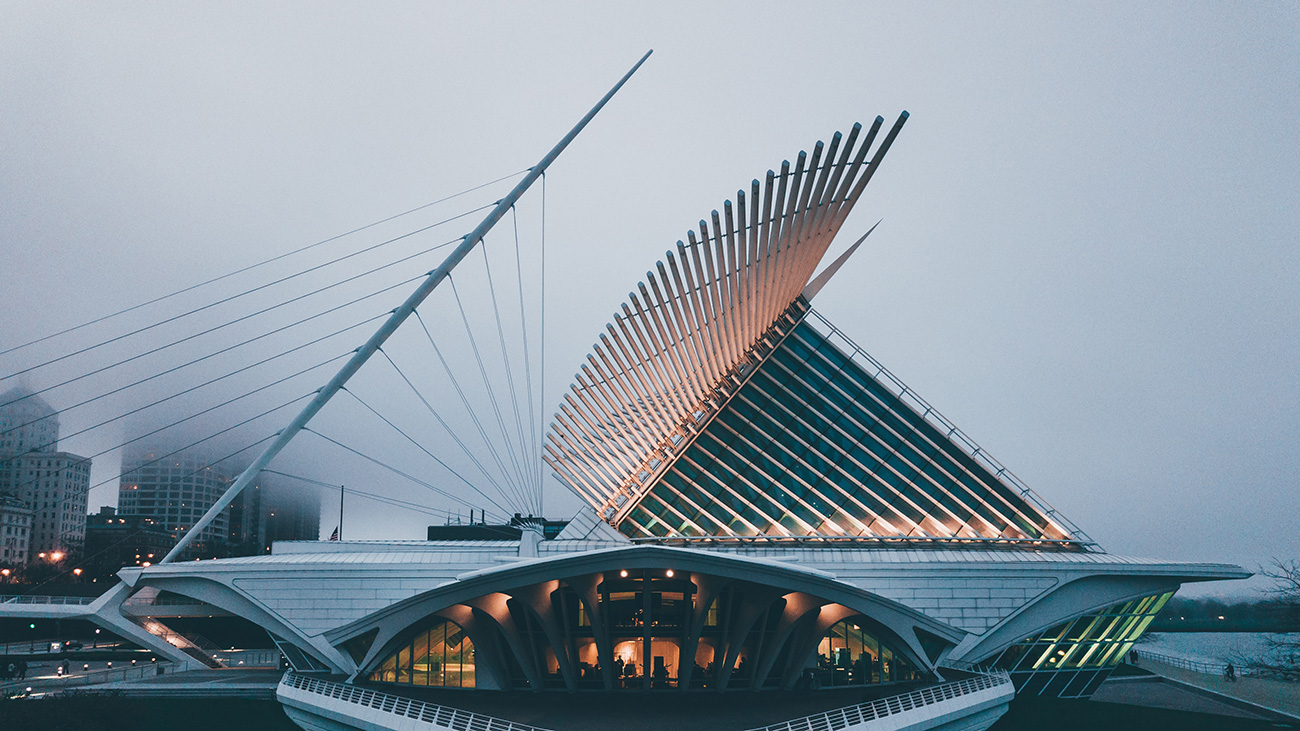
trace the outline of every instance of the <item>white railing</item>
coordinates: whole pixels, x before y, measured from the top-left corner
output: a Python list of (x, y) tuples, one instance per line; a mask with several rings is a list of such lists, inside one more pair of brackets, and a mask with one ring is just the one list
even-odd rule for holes
[(213, 658), (227, 667), (231, 668), (246, 667), (279, 667), (282, 655), (278, 649), (270, 649), (240, 650), (236, 649), (223, 651), (218, 650), (211, 653)]
[[(1223, 675), (1226, 671), (1228, 661), (1206, 661), (1154, 652), (1145, 649), (1139, 650), (1135, 648), (1129, 651), (1128, 657), (1129, 663), (1141, 667), (1140, 661), (1145, 660), (1194, 672), (1212, 675)], [(1252, 675), (1268, 675), (1267, 668), (1258, 668), (1245, 665), (1238, 665), (1234, 663), (1234, 673), (1239, 676)]]
[(798, 731), (842, 729), (1005, 685), (1011, 685), (1010, 675), (1004, 670), (996, 670), (985, 674), (963, 680), (920, 689), (904, 694), (880, 699), (870, 702), (832, 710), (788, 721), (756, 728), (749, 731)]
[(96, 601), (97, 597), (62, 596), (26, 595), (0, 596), (0, 604), (31, 604), (54, 605), (88, 605)]
[(540, 728), (485, 715), (380, 692), (338, 682), (327, 681), (302, 675), (289, 670), (281, 680), (281, 685), (357, 705), (459, 731), (547, 731)]
[[(44, 639), (9, 642), (0, 645), (0, 655), (21, 654), (48, 654), (102, 650), (117, 650), (122, 649), (123, 643), (116, 640), (102, 640), (73, 638), (69, 640)], [(72, 649), (67, 646), (69, 642), (81, 645)], [(55, 645), (59, 646), (56, 651)]]
[(60, 676), (30, 678), (0, 685), (0, 695), (8, 695), (16, 692), (25, 692), (28, 687), (39, 687), (41, 691), (51, 690), (55, 687), (70, 687), (136, 680), (154, 676), (167, 672), (164, 668), (172, 668), (172, 663), (166, 662), (152, 663), (99, 670)]

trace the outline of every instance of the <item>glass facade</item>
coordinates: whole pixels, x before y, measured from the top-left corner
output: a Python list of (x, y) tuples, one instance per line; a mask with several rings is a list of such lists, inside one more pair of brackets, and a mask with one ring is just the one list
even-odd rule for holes
[(885, 682), (919, 680), (923, 677), (899, 654), (864, 627), (862, 618), (843, 620), (835, 624), (819, 644), (815, 675), (821, 687), (859, 686)]
[(995, 666), (1008, 669), (1019, 694), (1071, 698), (1088, 697), (1127, 653), (1172, 595), (1167, 593), (1121, 603), (1058, 625), (1009, 647), (994, 662)]
[[(742, 581), (699, 581), (701, 576), (671, 569), (629, 569), (589, 576), (577, 585), (589, 587), (582, 593), (565, 581), (557, 581), (549, 590), (548, 607), (534, 607), (512, 597), (503, 603), (512, 630), (504, 632), (502, 622), (477, 609), (471, 630), (512, 649), (483, 657), (483, 688), (503, 689), (622, 691), (681, 690), (752, 690), (788, 688), (811, 681), (824, 688), (898, 682), (925, 677), (897, 649), (900, 640), (872, 620), (831, 602), (799, 610), (810, 623), (823, 610), (848, 619), (836, 622), (821, 636), (791, 629), (788, 611), (791, 594)], [(421, 686), (475, 687), (475, 650), (458, 625), (434, 619), (434, 625), (424, 625), (365, 676), (371, 681)]]
[(1041, 539), (1067, 538), (1016, 490), (999, 479), (805, 321), (799, 323), (619, 524), (619, 530), (632, 538), (722, 536), (885, 536)]
[(370, 681), (421, 686), (474, 688), (476, 683), (474, 646), (458, 625), (448, 621), (441, 621), (426, 630), (418, 632), (410, 641), (384, 660), (369, 677)]

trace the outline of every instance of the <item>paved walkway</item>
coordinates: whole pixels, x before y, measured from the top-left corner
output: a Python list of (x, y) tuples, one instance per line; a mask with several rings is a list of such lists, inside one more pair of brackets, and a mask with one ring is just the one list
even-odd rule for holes
[(149, 677), (143, 679), (122, 681), (92, 686), (94, 690), (110, 691), (123, 696), (136, 697), (214, 697), (218, 696), (257, 699), (274, 699), (276, 687), (284, 671), (272, 668), (260, 668), (242, 669), (225, 668), (184, 671)]
[(1201, 673), (1170, 666), (1143, 657), (1141, 667), (1156, 674), (1200, 688), (1256, 704), (1300, 719), (1300, 682), (1288, 682), (1279, 680), (1246, 676), (1240, 678), (1235, 682), (1228, 682), (1220, 676)]

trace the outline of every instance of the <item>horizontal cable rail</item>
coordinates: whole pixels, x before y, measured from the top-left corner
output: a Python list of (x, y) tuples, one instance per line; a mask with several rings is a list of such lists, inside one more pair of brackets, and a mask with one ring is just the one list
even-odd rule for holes
[(1075, 543), (1089, 550), (1100, 551), (1100, 547), (1084, 532), (1044, 500), (1013, 473), (985, 451), (979, 445), (867, 352), (861, 348), (842, 331), (818, 312), (810, 308), (808, 322), (815, 324), (822, 333), (840, 341), (850, 359), (864, 361), (875, 371), (869, 374), (917, 412), (923, 418), (965, 452), (967, 456), (983, 465), (995, 477), (1006, 482), (1017, 490), (1022, 497), (1045, 515), (1065, 528), (1074, 539)]
[(229, 668), (244, 667), (280, 667), (282, 653), (277, 649), (251, 649), (237, 650), (219, 651), (213, 653), (213, 658)]
[(42, 693), (49, 690), (52, 684), (61, 687), (71, 687), (137, 680), (164, 674), (174, 665), (169, 662), (159, 662), (118, 668), (111, 668), (53, 677), (35, 677), (0, 684), (0, 696), (23, 691), (40, 683)]
[(801, 731), (842, 729), (990, 689), (1011, 683), (1009, 674), (1004, 670), (995, 671), (963, 680), (920, 689), (904, 694), (880, 699), (870, 702), (832, 710), (784, 722), (756, 728), (749, 731)]
[(90, 605), (99, 597), (55, 596), (31, 595), (19, 595), (15, 596), (0, 597), (0, 604), (30, 604), (53, 605)]
[(459, 731), (548, 731), (536, 727), (490, 716), (394, 695), (346, 684), (313, 678), (290, 671), (281, 679), (281, 686), (315, 694)]
[[(1133, 648), (1129, 653), (1128, 657), (1130, 664), (1135, 664), (1134, 659), (1146, 660), (1194, 672), (1213, 675), (1222, 675), (1225, 671), (1228, 663), (1224, 661), (1204, 661)], [(1239, 666), (1234, 664), (1234, 672), (1239, 675), (1252, 675), (1259, 674), (1266, 669), (1247, 666)]]
[(770, 544), (789, 545), (793, 544), (803, 547), (899, 547), (941, 549), (947, 548), (1018, 549), (1032, 548), (1037, 550), (1068, 549), (1077, 553), (1080, 544), (1078, 540), (987, 537), (897, 536), (860, 536), (819, 534), (813, 535), (770, 536), (766, 535), (748, 536), (689, 536), (635, 537), (630, 540), (635, 543), (694, 545), (763, 545)]

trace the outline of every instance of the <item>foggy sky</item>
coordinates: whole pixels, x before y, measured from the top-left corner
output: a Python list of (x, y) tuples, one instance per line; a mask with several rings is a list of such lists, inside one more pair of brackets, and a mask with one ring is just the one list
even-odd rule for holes
[[(814, 305), (1112, 553), (1245, 565), (1300, 556), (1300, 206), (1300, 13), (1293, 4), (953, 5), (607, 4), (0, 4), (0, 350), (532, 166), (647, 48), (656, 53), (548, 173), (546, 194), (547, 319), (545, 415), (551, 413), (604, 323), (667, 248), (749, 181), (858, 121), (912, 115), (831, 252), (835, 255), (879, 218), (882, 224)], [(344, 482), (453, 511), (464, 507), (316, 444), (295, 444), (284, 463), (321, 481)], [(341, 401), (322, 414), (321, 428), (419, 472), (418, 456)], [(430, 515), (349, 501), (348, 538), (420, 538)], [(356, 391), (413, 425), (426, 416), (393, 374), (370, 365)], [(495, 200), (515, 179), (334, 247), (336, 254)], [(301, 293), (468, 232), (474, 215), (384, 256), (340, 264), (338, 277), (302, 277)], [(0, 358), (0, 376), (129, 328), (125, 323)], [(147, 431), (151, 422), (124, 422), (60, 445), (90, 455)], [(525, 273), (536, 272), (540, 203), (534, 193), (519, 207)], [(359, 283), (276, 312), (287, 322), (370, 291)], [(407, 324), (393, 358), (414, 373), (438, 370)], [(65, 435), (142, 402), (142, 396), (65, 415)], [(295, 387), (246, 405), (250, 416), (321, 385), (328, 367)], [(565, 519), (580, 503), (552, 479), (545, 492), (547, 514)], [(426, 306), (450, 339), (460, 322), (442, 290)], [(72, 363), (31, 373), (23, 382), (42, 389), (85, 367)], [(381, 274), (389, 284), (428, 271), (445, 251)], [(354, 348), (372, 328), (362, 327), (314, 360), (303, 354), (298, 369)], [(101, 388), (88, 383), (45, 396), (58, 409)], [(259, 357), (245, 353), (205, 365), (209, 379)], [(115, 483), (93, 489), (89, 509), (116, 503)], [(93, 483), (116, 475), (115, 454), (97, 458)], [(143, 349), (133, 341), (95, 355), (103, 364)], [(392, 308), (414, 284), (363, 311), (354, 320)], [(189, 322), (148, 334), (152, 344), (194, 329)], [(181, 311), (178, 300), (133, 322), (148, 323)], [(458, 286), (481, 295), (485, 283), (469, 268)], [(491, 318), (481, 296), (469, 310), (477, 327)], [(221, 286), (185, 302), (195, 307), (231, 291)], [(149, 387), (158, 395), (184, 387), (189, 376)], [(192, 434), (215, 432), (222, 421), (197, 419)], [(436, 483), (483, 503), (442, 475)], [(208, 326), (228, 318), (218, 309), (199, 318)], [(171, 404), (168, 419), (201, 402)], [(423, 437), (442, 440), (426, 417)]]

